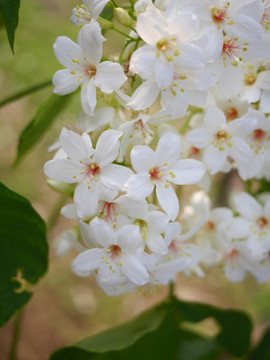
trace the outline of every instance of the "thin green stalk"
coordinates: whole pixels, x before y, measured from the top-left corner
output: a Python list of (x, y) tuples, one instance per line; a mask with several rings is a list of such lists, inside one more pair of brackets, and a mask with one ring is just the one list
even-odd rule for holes
[(13, 329), (12, 341), (10, 351), (9, 360), (16, 360), (16, 358), (18, 342), (20, 336), (22, 321), (23, 314), (24, 312), (24, 308), (17, 312), (17, 313), (15, 316), (14, 328)]
[(132, 40), (133, 40), (133, 38), (127, 34), (118, 29), (114, 26), (113, 25), (112, 30), (113, 30), (126, 37)]
[(55, 205), (47, 221), (47, 227), (48, 233), (53, 229), (60, 214), (60, 211), (61, 209), (65, 204), (68, 198), (67, 194), (60, 197), (60, 198)]
[(182, 134), (183, 134), (187, 127), (188, 127), (189, 123), (194, 115), (197, 113), (199, 113), (203, 111), (201, 108), (196, 108), (196, 109), (190, 112), (190, 114), (182, 126), (179, 131), (181, 135)]
[(0, 100), (0, 108), (8, 104), (9, 103), (19, 99), (25, 96), (42, 89), (52, 84), (51, 80), (47, 80), (46, 82), (41, 83), (34, 86), (15, 93), (9, 96), (2, 100)]
[(174, 282), (171, 281), (169, 284), (169, 298), (172, 299), (174, 298)]
[(111, 4), (112, 3), (114, 7), (119, 7), (114, 0), (111, 0)]

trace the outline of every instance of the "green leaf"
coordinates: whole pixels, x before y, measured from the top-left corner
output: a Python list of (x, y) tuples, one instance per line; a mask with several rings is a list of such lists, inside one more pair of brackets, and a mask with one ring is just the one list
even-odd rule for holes
[[(61, 349), (52, 354), (50, 360), (137, 360), (139, 354), (140, 360), (149, 360), (149, 357), (158, 360), (216, 360), (223, 355), (244, 353), (248, 346), (251, 324), (249, 318), (243, 313), (231, 310), (223, 310), (208, 305), (191, 303), (179, 301), (172, 297), (170, 300), (161, 304), (146, 312), (136, 319), (128, 323), (101, 333), (94, 336), (72, 346)], [(220, 333), (215, 337), (206, 337), (183, 328), (182, 321), (199, 322), (208, 317), (214, 317), (219, 324), (221, 329)], [(236, 341), (243, 341), (245, 345), (236, 346)], [(236, 324), (239, 320), (240, 324)], [(232, 337), (236, 337), (235, 341)], [(237, 334), (241, 332), (244, 334)]]
[(15, 31), (18, 25), (19, 17), (20, 0), (0, 0), (0, 13), (2, 16), (3, 21), (5, 25), (9, 42), (9, 43), (13, 53), (14, 51), (14, 45)]
[(98, 359), (107, 359), (107, 355), (104, 354), (113, 351), (122, 350), (134, 344), (142, 337), (146, 334), (156, 330), (160, 325), (164, 317), (166, 308), (162, 305), (160, 305), (144, 313), (132, 321), (126, 323), (115, 328), (104, 331), (90, 338), (88, 338), (70, 347), (64, 348), (57, 351), (51, 356), (50, 360), (56, 360), (63, 359), (67, 360), (76, 358), (77, 359), (93, 359), (97, 357), (91, 357), (91, 355), (98, 353), (103, 353)]
[(48, 261), (48, 247), (46, 239), (46, 227), (43, 220), (33, 208), (28, 200), (8, 188), (0, 182), (0, 286), (0, 326), (3, 326), (15, 312), (28, 302), (32, 295), (32, 293), (26, 290), (27, 286), (23, 287), (21, 286), (29, 283), (34, 284), (43, 276), (47, 269)]
[(270, 327), (268, 327), (265, 332), (261, 340), (250, 354), (247, 359), (248, 360), (269, 360), (270, 358)]
[(47, 101), (40, 105), (35, 116), (33, 120), (29, 122), (20, 135), (18, 147), (17, 152), (17, 156), (14, 165), (17, 165), (22, 158), (42, 137), (52, 124), (55, 119), (61, 111), (68, 103), (73, 95), (73, 93), (64, 96), (60, 96), (55, 94), (52, 94)]
[(185, 302), (175, 299), (175, 305), (179, 311), (180, 321), (199, 322), (207, 318), (215, 318), (221, 329), (215, 339), (215, 340), (223, 349), (236, 356), (241, 356), (247, 352), (250, 344), (250, 339), (252, 328), (252, 324), (250, 318), (243, 312), (239, 311), (222, 309), (205, 304)]

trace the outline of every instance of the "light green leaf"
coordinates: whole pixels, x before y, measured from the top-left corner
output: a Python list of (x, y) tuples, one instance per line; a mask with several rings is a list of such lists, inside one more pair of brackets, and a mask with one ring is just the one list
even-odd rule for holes
[(14, 45), (15, 31), (18, 25), (19, 18), (19, 14), (20, 0), (0, 0), (0, 14), (2, 15), (2, 19), (6, 28), (8, 38), (10, 46), (12, 50), (13, 53), (14, 51)]
[(250, 339), (252, 328), (252, 324), (250, 319), (246, 313), (239, 311), (222, 309), (205, 304), (197, 303), (185, 302), (175, 299), (175, 305), (179, 311), (180, 321), (199, 322), (207, 318), (214, 318), (219, 325), (221, 330), (220, 331), (215, 338), (215, 340), (219, 346), (235, 356), (241, 356), (247, 352), (250, 344)]
[(29, 122), (20, 135), (18, 147), (17, 152), (17, 156), (14, 165), (17, 165), (22, 158), (42, 137), (52, 124), (55, 119), (59, 114), (66, 106), (70, 101), (73, 94), (69, 94), (64, 96), (60, 96), (55, 94), (52, 94), (47, 101), (40, 105), (35, 116), (33, 120)]
[(0, 182), (0, 281), (0, 327), (4, 325), (15, 312), (28, 302), (32, 295), (32, 293), (26, 290), (27, 286), (21, 286), (29, 283), (34, 284), (43, 276), (47, 269), (48, 261), (48, 247), (46, 239), (46, 227), (44, 222), (37, 212), (33, 208), (28, 200), (8, 188)]

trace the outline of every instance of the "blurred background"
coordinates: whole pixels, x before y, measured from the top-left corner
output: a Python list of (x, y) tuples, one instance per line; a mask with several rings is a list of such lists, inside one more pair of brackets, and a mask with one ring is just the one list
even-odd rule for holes
[[(104, 329), (116, 325), (133, 317), (166, 297), (168, 293), (167, 287), (160, 287), (151, 294), (145, 295), (138, 293), (112, 297), (106, 296), (98, 287), (93, 278), (80, 278), (71, 273), (70, 262), (76, 255), (76, 251), (64, 258), (58, 257), (51, 245), (49, 272), (33, 289), (34, 296), (24, 310), (18, 352), (18, 360), (46, 360), (52, 352), (60, 347), (71, 344)], [(77, 114), (80, 105), (77, 99), (64, 111), (38, 145), (24, 157), (16, 167), (12, 166), (15, 159), (19, 135), (22, 130), (35, 114), (37, 107), (48, 98), (52, 91), (52, 85), (31, 95), (0, 108), (0, 181), (15, 191), (28, 198), (44, 220), (50, 222), (49, 240), (50, 244), (63, 231), (72, 226), (71, 222), (58, 215), (59, 210), (66, 200), (47, 186), (43, 170), (44, 163), (53, 157), (47, 150), (57, 137), (64, 123)], [(61, 68), (54, 55), (52, 46), (57, 36), (65, 35), (76, 41), (78, 30), (69, 20), (72, 8), (77, 5), (76, 0), (57, 1), (53, 0), (26, 0), (21, 2), (20, 19), (15, 40), (15, 56), (10, 50), (4, 29), (0, 28), (0, 100), (15, 92), (50, 79), (55, 72)], [(263, 329), (270, 321), (270, 284), (258, 285), (250, 276), (241, 284), (229, 284), (218, 269), (212, 269), (204, 279), (180, 275), (176, 287), (176, 294), (182, 299), (206, 302), (227, 308), (231, 307), (248, 310), (257, 325), (253, 340), (256, 341)], [(7, 360), (10, 349), (14, 320), (12, 318), (0, 331), (0, 357)], [(107, 55), (116, 55), (123, 39), (113, 36), (114, 41), (108, 40), (105, 46)], [(205, 331), (211, 331), (211, 323), (201, 325)], [(112, 40), (112, 34), (108, 33), (108, 38)]]

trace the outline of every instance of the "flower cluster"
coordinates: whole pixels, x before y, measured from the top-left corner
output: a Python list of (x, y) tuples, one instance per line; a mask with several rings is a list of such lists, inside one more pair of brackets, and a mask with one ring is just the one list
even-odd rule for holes
[[(54, 92), (62, 96), (80, 88), (81, 108), (71, 128), (64, 127), (54, 148), (58, 149), (53, 159), (45, 163), (45, 174), (50, 178), (61, 183), (74, 184), (73, 203), (65, 206), (61, 212), (67, 218), (75, 219), (79, 225), (58, 237), (57, 252), (62, 255), (75, 247), (80, 253), (72, 262), (72, 269), (79, 276), (95, 275), (98, 283), (107, 294), (115, 295), (141, 287), (145, 289), (174, 281), (177, 273), (204, 275), (204, 268), (221, 264), (228, 279), (233, 282), (243, 281), (246, 273), (251, 273), (260, 283), (270, 278), (270, 195), (266, 194), (256, 199), (243, 190), (252, 179), (270, 181), (270, 2), (260, 0), (232, 0), (176, 0), (156, 1), (146, 0), (130, 1), (130, 6), (124, 9), (107, 0), (84, 0), (72, 12), (71, 20), (79, 29), (77, 43), (64, 36), (57, 38), (54, 45), (55, 56), (65, 68), (56, 72), (53, 78)], [(211, 210), (208, 194), (217, 173), (228, 173), (234, 170), (242, 183), (242, 191), (233, 196), (232, 209), (221, 207)], [(125, 41), (120, 56), (108, 57), (102, 52), (107, 29), (125, 35)], [(180, 200), (181, 185), (195, 185), (203, 189), (192, 196), (188, 205)], [(103, 19), (103, 11), (113, 8), (114, 20)]]

